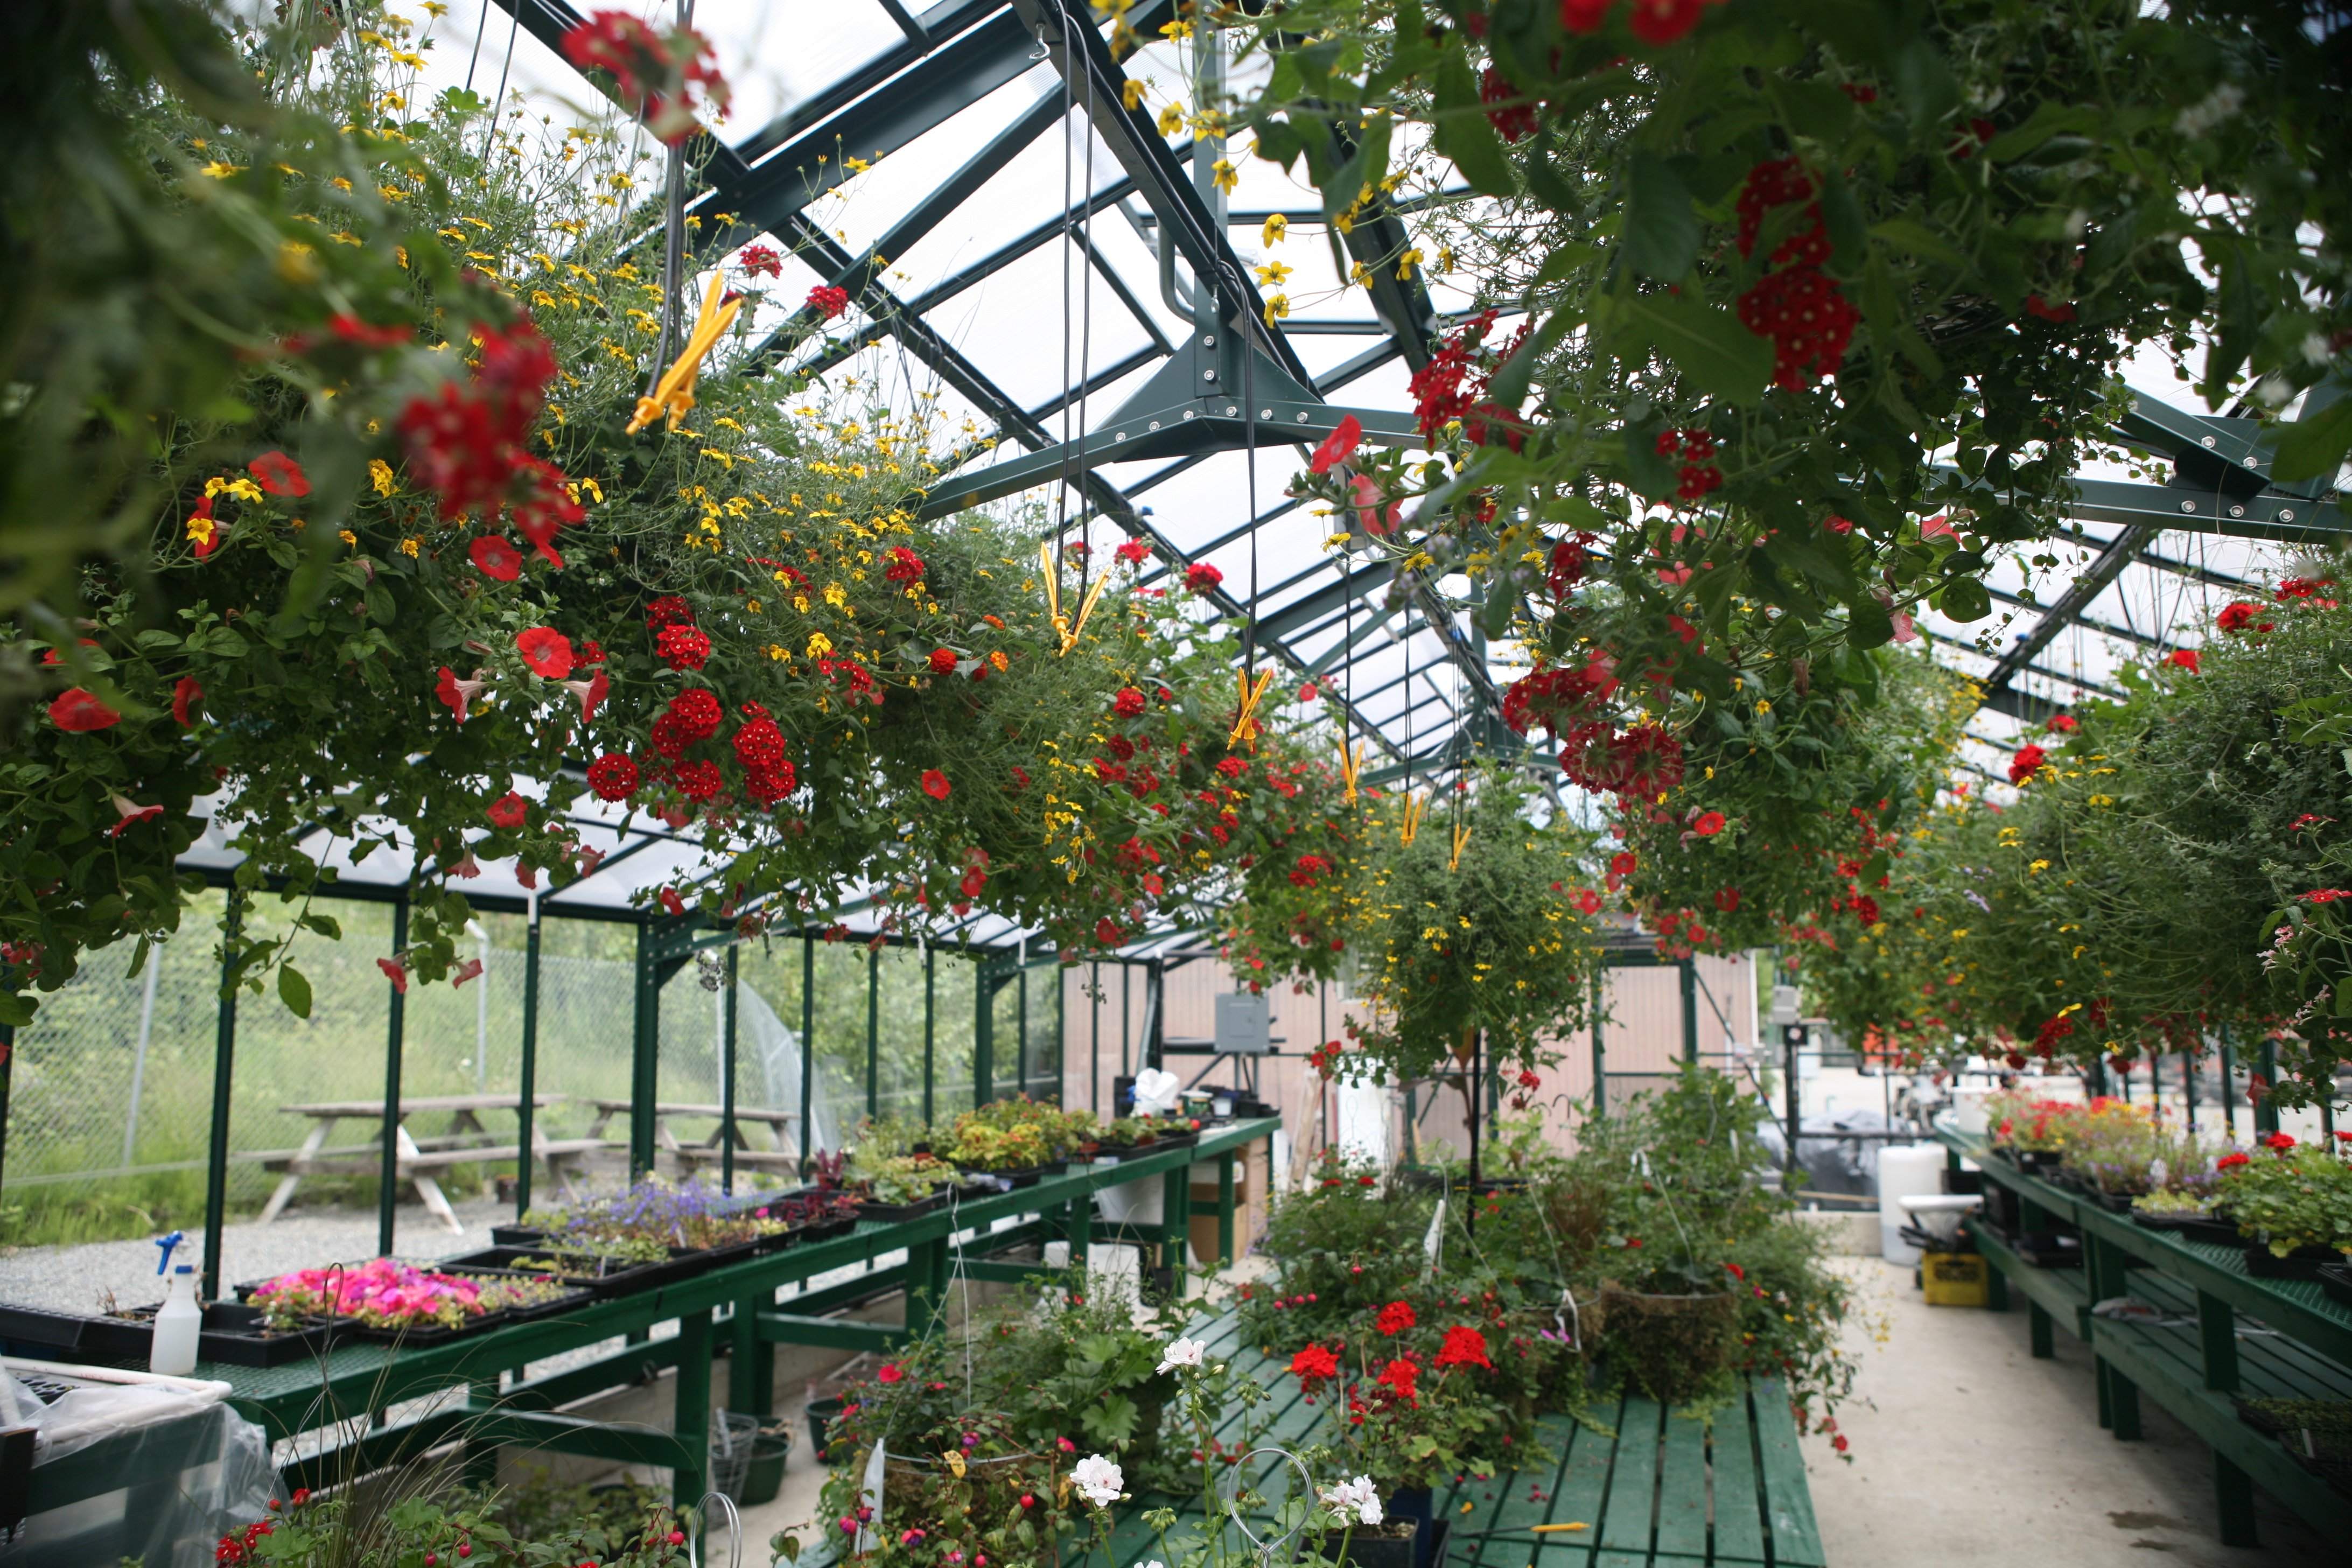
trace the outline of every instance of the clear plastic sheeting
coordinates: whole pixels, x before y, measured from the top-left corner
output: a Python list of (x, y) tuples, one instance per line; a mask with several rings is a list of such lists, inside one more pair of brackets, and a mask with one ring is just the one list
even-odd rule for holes
[(12, 1568), (86, 1568), (133, 1559), (146, 1568), (205, 1568), (224, 1534), (268, 1517), (270, 1499), (282, 1496), (264, 1432), (223, 1402), (228, 1384), (12, 1360), (5, 1387), (22, 1419), (38, 1432), (27, 1520), (0, 1556)]

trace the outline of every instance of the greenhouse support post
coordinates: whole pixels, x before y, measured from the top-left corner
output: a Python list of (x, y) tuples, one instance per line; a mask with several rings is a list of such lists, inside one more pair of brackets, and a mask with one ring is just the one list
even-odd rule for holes
[(1591, 1055), (1593, 1114), (1597, 1117), (1606, 1115), (1605, 1067), (1605, 1039), (1603, 1023), (1603, 988), (1601, 977), (1596, 973), (1592, 983), (1591, 1013)]
[(1466, 1232), (1475, 1240), (1478, 1193), (1481, 1175), (1481, 1125), (1484, 1109), (1484, 1030), (1472, 1030), (1471, 1053), (1466, 1067), (1469, 1076), (1465, 1084), (1468, 1112), (1468, 1150), (1469, 1194), (1462, 1210)]
[(5, 1173), (5, 1138), (10, 1080), (13, 1069), (13, 1058), (16, 1037), (16, 1026), (0, 1023), (0, 1175)]
[(814, 934), (804, 934), (802, 986), (802, 1026), (799, 1043), (802, 1071), (797, 1142), (800, 1156), (800, 1174), (805, 1179), (814, 1150), (812, 1127), (814, 942)]
[(1696, 973), (1695, 958), (1684, 958), (1679, 963), (1680, 1011), (1684, 1062), (1696, 1063), (1698, 1059), (1698, 1023), (1696, 994)]
[[(387, 1049), (381, 1141), (378, 1256), (391, 1256), (394, 1248), (395, 1214), (398, 1193), (397, 1167), (404, 1022), (404, 994), (395, 986), (388, 997)], [(407, 945), (410, 908), (404, 889), (394, 905), (393, 954), (397, 961)]]
[(1030, 1031), (1029, 1005), (1030, 973), (1024, 962), (1017, 973), (1018, 986), (1016, 1021), (1016, 1094), (1027, 1093), (1031, 1067), (1029, 1057)]
[(2193, 1133), (2197, 1126), (2196, 1054), (2192, 1051), (2184, 1051), (2182, 1055), (2183, 1071), (2183, 1088), (2186, 1126), (2188, 1131)]
[(133, 1163), (145, 1069), (151, 1043), (161, 959), (161, 948), (151, 946), (144, 970), (141, 1020), (131, 1070), (121, 1163), (126, 1167)]
[(934, 1117), (936, 1007), (936, 954), (926, 943), (923, 955), (925, 986), (922, 1121), (927, 1127)]
[(518, 1219), (530, 1208), (535, 1137), (536, 1060), (541, 943), (541, 927), (538, 889), (532, 889), (529, 898), (520, 1026), (516, 1210)]
[[(205, 1232), (198, 1291), (200, 1301), (218, 1299), (223, 1226), (226, 1222), (226, 1192), (236, 1016), (236, 946), (241, 929), (242, 893), (232, 888), (227, 894), (221, 992), (217, 1011), (213, 1101), (206, 1164)], [(151, 949), (150, 964), (160, 963), (160, 953)]]
[(651, 926), (638, 925), (630, 1096), (629, 1171), (632, 1183), (641, 1181), (653, 1173), (656, 1159), (655, 1107), (657, 1098), (656, 1084), (661, 978), (660, 965), (655, 958)]
[(1783, 1191), (1792, 1193), (1796, 1188), (1801, 1120), (1801, 1087), (1799, 1072), (1800, 1047), (1793, 1034), (1784, 1029), (1784, 1093), (1785, 1102)]
[(2260, 1098), (2256, 1099), (2250, 1087), (2249, 1098), (2252, 1104), (2255, 1135), (2258, 1139), (2278, 1132), (2278, 1119), (2274, 1098), (2277, 1077), (2277, 1056), (2275, 1040), (2267, 1037), (2261, 1042), (2257, 1058), (2259, 1073), (2263, 1085)]
[(730, 943), (726, 952), (722, 1028), (722, 1073), (721, 1161), (722, 1192), (733, 1194), (737, 1142), (738, 997), (740, 945)]
[(878, 1117), (878, 1006), (879, 946), (869, 948), (866, 1018), (866, 1113), (869, 1118)]
[(2233, 1140), (2236, 1135), (2234, 1121), (2235, 1115), (2234, 1052), (2230, 1043), (2228, 1026), (2224, 1024), (2221, 1029), (2221, 1099), (2224, 1121), (2223, 1137)]

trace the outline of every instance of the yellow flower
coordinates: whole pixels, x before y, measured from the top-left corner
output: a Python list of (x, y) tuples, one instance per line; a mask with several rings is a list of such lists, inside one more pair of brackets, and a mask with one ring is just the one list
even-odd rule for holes
[(1272, 260), (1255, 268), (1255, 275), (1260, 282), (1279, 287), (1295, 269), (1276, 260)]
[(1122, 88), (1123, 108), (1131, 112), (1139, 108), (1146, 90), (1144, 82), (1139, 79), (1129, 79)]
[(828, 637), (821, 632), (813, 632), (809, 638), (806, 648), (806, 655), (813, 658), (829, 655), (834, 649), (834, 646)]
[(1156, 129), (1162, 137), (1173, 136), (1184, 127), (1187, 117), (1181, 104), (1172, 101), (1163, 108), (1158, 118)]
[(1412, 279), (1414, 268), (1423, 260), (1423, 253), (1417, 247), (1409, 247), (1400, 257), (1395, 275), (1397, 280), (1405, 281)]
[(403, 540), (400, 546), (401, 552), (407, 556), (414, 558), (418, 557), (421, 541), (415, 537), (410, 537)]
[(218, 532), (215, 520), (206, 516), (195, 515), (187, 519), (186, 536), (193, 542), (209, 545)]
[(389, 497), (396, 491), (397, 484), (394, 472), (389, 464), (380, 458), (370, 460), (369, 472), (375, 493), (382, 497)]
[(1221, 190), (1229, 195), (1236, 189), (1238, 182), (1237, 170), (1229, 159), (1219, 158), (1213, 166), (1213, 176), (1215, 184)]
[(238, 166), (220, 161), (215, 161), (204, 166), (199, 173), (213, 178), (224, 180), (243, 171)]
[(1352, 263), (1349, 279), (1350, 284), (1370, 289), (1373, 284), (1373, 278), (1369, 268), (1360, 261)]
[(1006, 656), (1000, 650), (991, 652), (987, 657), (990, 664), (1001, 673), (1005, 672), (1010, 666)]
[(1265, 308), (1265, 320), (1270, 329), (1277, 319), (1286, 318), (1291, 309), (1286, 295), (1276, 293), (1266, 300)]
[(357, 535), (352, 531), (348, 530), (341, 530), (338, 536), (346, 545), (355, 547), (358, 542)]
[(2029, 869), (2029, 874), (2038, 874), (2047, 868), (2051, 863), (2047, 858), (2037, 858), (2030, 863)]
[(259, 504), (263, 500), (263, 493), (257, 483), (248, 479), (216, 476), (207, 480), (205, 492), (208, 497), (226, 493), (248, 503)]
[(1262, 242), (1270, 246), (1280, 241), (1286, 236), (1287, 219), (1284, 214), (1275, 213), (1266, 219), (1262, 231)]

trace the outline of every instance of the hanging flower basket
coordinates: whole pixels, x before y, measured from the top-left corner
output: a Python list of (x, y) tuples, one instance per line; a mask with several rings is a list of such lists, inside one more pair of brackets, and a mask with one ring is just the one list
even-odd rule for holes
[(1612, 1282), (1604, 1284), (1599, 1299), (1600, 1332), (1607, 1352), (1628, 1383), (1662, 1405), (1688, 1404), (1728, 1369), (1736, 1342), (1738, 1300), (1728, 1293), (1654, 1294), (1629, 1290)]

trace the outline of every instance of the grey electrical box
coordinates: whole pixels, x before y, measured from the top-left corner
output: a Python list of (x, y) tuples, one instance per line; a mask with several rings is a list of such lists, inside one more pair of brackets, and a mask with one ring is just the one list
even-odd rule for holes
[(1268, 1054), (1271, 1047), (1271, 1023), (1269, 999), (1264, 995), (1243, 993), (1217, 994), (1214, 1004), (1214, 1046), (1219, 1054)]

